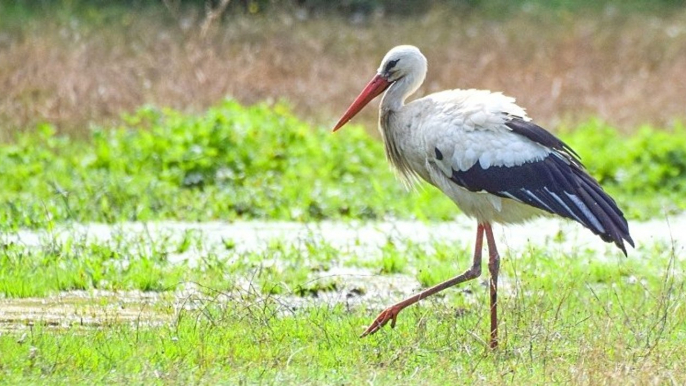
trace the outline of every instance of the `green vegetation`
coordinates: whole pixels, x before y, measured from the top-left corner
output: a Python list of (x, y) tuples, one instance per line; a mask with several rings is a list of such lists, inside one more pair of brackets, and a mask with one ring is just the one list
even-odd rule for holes
[[(0, 246), (0, 293), (5, 297), (27, 297), (46, 296), (62, 291), (94, 289), (160, 291), (173, 290), (180, 282), (183, 274), (187, 269), (184, 264), (170, 264), (168, 256), (173, 250), (167, 250), (168, 240), (162, 240), (156, 243), (148, 237), (140, 237), (128, 240), (119, 234), (111, 243), (100, 243), (89, 241), (76, 237), (69, 237), (63, 240), (47, 239), (38, 247), (29, 247), (16, 243), (5, 243)], [(214, 278), (208, 274), (208, 279)]]
[[(681, 0), (661, 0), (651, 1), (639, 0), (609, 1), (577, 0), (573, 1), (553, 0), (420, 0), (405, 0), (401, 2), (390, 0), (353, 0), (341, 2), (333, 2), (326, 0), (284, 0), (278, 1), (262, 0), (230, 1), (225, 12), (231, 14), (259, 14), (288, 11), (299, 8), (318, 14), (335, 15), (368, 14), (381, 10), (388, 14), (404, 16), (422, 14), (436, 7), (448, 8), (452, 11), (460, 11), (464, 13), (475, 12), (485, 15), (502, 17), (524, 10), (528, 12), (538, 11), (549, 15), (553, 12), (577, 12), (602, 10), (609, 7), (620, 8), (625, 12), (666, 11), (684, 5)], [(34, 0), (21, 0), (0, 6), (0, 11), (8, 12), (12, 15), (28, 17), (38, 10), (45, 12), (49, 10), (60, 9), (73, 12), (80, 10), (96, 22), (106, 21), (106, 13), (101, 9), (118, 9), (122, 10), (147, 8), (164, 10), (161, 4), (142, 2), (135, 0), (125, 0), (114, 3), (104, 0), (66, 0), (56, 1)], [(172, 9), (203, 9), (209, 4), (203, 0), (178, 0), (166, 5)], [(219, 0), (208, 3), (216, 6)]]
[[(0, 335), (0, 378), (14, 384), (43, 382), (96, 383), (128, 382), (187, 383), (363, 383), (370, 380), (377, 384), (469, 382), (506, 383), (598, 383), (623, 380), (683, 382), (686, 315), (682, 302), (684, 261), (673, 246), (641, 244), (628, 260), (584, 248), (562, 257), (555, 246), (564, 236), (544, 241), (545, 247), (510, 250), (503, 261), (501, 283), (503, 348), (494, 353), (486, 349), (487, 298), (486, 276), (402, 312), (396, 330), (387, 329), (362, 341), (356, 337), (381, 306), (406, 296), (402, 291), (432, 285), (466, 269), (472, 246), (392, 240), (369, 252), (339, 249), (314, 236), (299, 240), (273, 240), (254, 250), (245, 250), (239, 238), (210, 242), (203, 233), (190, 230), (179, 233), (136, 231), (116, 224), (109, 240), (87, 237), (78, 223), (162, 220), (261, 219), (294, 220), (416, 218), (442, 220), (453, 218), (458, 210), (433, 187), (405, 193), (385, 162), (381, 145), (360, 127), (351, 126), (334, 135), (326, 128), (314, 128), (293, 117), (286, 106), (262, 104), (246, 107), (229, 99), (201, 116), (148, 107), (124, 119), (126, 124), (117, 129), (96, 128), (86, 140), (57, 135), (52, 127), (44, 124), (36, 132), (18, 134), (14, 141), (0, 147), (2, 226), (0, 233), (0, 295), (20, 316), (4, 316), (9, 328)], [(659, 210), (684, 209), (686, 139), (680, 126), (671, 133), (645, 128), (626, 138), (600, 121), (592, 121), (562, 136), (579, 151), (585, 163), (634, 218)], [(105, 300), (94, 291), (106, 290), (125, 298), (128, 291), (160, 294), (146, 302)], [(50, 315), (36, 318), (25, 302), (74, 313), (53, 322)], [(71, 310), (55, 295), (76, 290), (90, 294)], [(37, 242), (25, 244), (16, 232), (27, 227), (38, 229)]]
[(316, 296), (318, 292), (336, 290), (336, 280), (319, 280), (316, 274), (327, 271), (342, 261), (340, 252), (321, 240), (301, 240), (296, 243), (274, 240), (262, 251), (236, 251), (232, 245), (210, 246), (203, 242), (201, 233), (187, 233), (181, 238), (171, 233), (156, 234), (120, 231), (115, 232), (111, 240), (104, 241), (92, 240), (75, 230), (63, 231), (58, 234), (45, 234), (38, 245), (28, 246), (15, 241), (0, 243), (0, 298), (46, 297), (63, 291), (88, 290), (129, 291), (134, 290), (164, 292), (183, 290), (188, 282), (218, 290), (233, 290), (247, 277), (264, 294), (295, 294), (299, 296)]
[(617, 199), (629, 217), (640, 217), (644, 218), (660, 213), (667, 213), (686, 208), (683, 198), (686, 193), (686, 128), (682, 125), (676, 125), (672, 131), (657, 130), (648, 126), (641, 127), (632, 137), (626, 138), (618, 134), (616, 129), (608, 126), (597, 120), (591, 120), (562, 137), (575, 149), (590, 172), (612, 196)]
[[(224, 270), (229, 274), (211, 283), (207, 280), (195, 286), (204, 290), (159, 299), (133, 321), (117, 321), (110, 308), (97, 298), (83, 300), (82, 308), (110, 315), (104, 328), (84, 328), (78, 323), (56, 328), (39, 322), (30, 328), (5, 331), (0, 335), (0, 378), (12, 384), (27, 384), (49, 380), (60, 383), (97, 384), (155, 382), (161, 384), (196, 383), (360, 384), (371, 380), (376, 384), (443, 384), (447, 382), (539, 384), (548, 383), (596, 384), (605, 382), (684, 383), (682, 347), (686, 344), (686, 309), (682, 306), (684, 261), (669, 246), (657, 245), (643, 248), (632, 258), (598, 262), (596, 251), (561, 257), (533, 248), (509, 254), (503, 265), (501, 304), (503, 345), (497, 353), (486, 348), (488, 317), (488, 288), (477, 280), (402, 312), (395, 331), (388, 328), (364, 340), (356, 338), (375, 313), (364, 308), (374, 298), (389, 299), (397, 295), (371, 293), (358, 304), (355, 298), (340, 296), (331, 301), (318, 301), (316, 295), (297, 290), (295, 283), (313, 282), (309, 268), (310, 279), (298, 278), (276, 293), (260, 284), (264, 270), (254, 269), (275, 257), (286, 267), (278, 277), (267, 275), (269, 284), (288, 279), (298, 266), (315, 266), (332, 258), (330, 247), (320, 242), (303, 242), (298, 247), (309, 251), (307, 259), (282, 243), (273, 243), (265, 252), (221, 259), (225, 265), (214, 271), (204, 261), (212, 261), (204, 251), (192, 277), (204, 269), (208, 279)], [(443, 260), (444, 245), (430, 243), (422, 262), (411, 258), (403, 271), (433, 270), (436, 275), (446, 275), (468, 259), (457, 259), (450, 265), (428, 263)], [(247, 277), (257, 285), (217, 291), (220, 281)], [(415, 250), (414, 244), (381, 247), (384, 258), (398, 250)], [(108, 272), (112, 289), (128, 275), (121, 270)], [(32, 281), (50, 281), (49, 270), (37, 269)], [(304, 296), (300, 306), (294, 308), (285, 296)], [(136, 241), (119, 242), (122, 250), (135, 249)], [(167, 244), (172, 250), (187, 244), (182, 240)], [(128, 259), (144, 258), (141, 251)]]
[[(339, 133), (331, 134), (327, 128), (314, 129), (291, 115), (284, 105), (267, 106), (263, 104), (245, 107), (228, 100), (203, 115), (187, 115), (168, 109), (145, 108), (126, 118), (127, 126), (119, 129), (96, 129), (87, 141), (56, 135), (51, 126), (43, 124), (36, 133), (19, 134), (14, 143), (0, 147), (0, 174), (4, 177), (0, 193), (0, 224), (5, 229), (24, 227), (40, 228), (64, 221), (95, 222), (142, 221), (168, 219), (203, 221), (214, 219), (260, 219), (313, 220), (346, 218), (379, 219), (388, 217), (445, 220), (453, 218), (459, 210), (435, 188), (427, 187), (408, 194), (396, 180), (385, 161), (381, 144), (358, 127), (347, 127)], [(581, 154), (583, 161), (632, 218), (686, 208), (686, 136), (681, 126), (671, 133), (645, 128), (632, 137), (624, 138), (601, 122), (592, 121), (563, 137)]]
[(227, 101), (202, 116), (187, 116), (171, 110), (144, 109), (127, 119), (130, 127), (117, 130), (95, 130), (89, 143), (56, 136), (50, 126), (43, 126), (39, 134), (22, 134), (15, 143), (0, 148), (0, 171), (6, 178), (0, 193), (3, 226), (44, 227), (49, 223), (69, 220), (106, 222), (166, 219), (198, 220), (245, 218), (312, 220), (343, 217), (372, 219), (387, 216), (424, 216), (425, 211), (435, 218), (450, 218), (455, 212), (450, 203), (428, 190), (415, 197), (409, 196), (395, 180), (386, 164), (380, 145), (358, 128), (350, 127), (337, 136), (324, 129), (314, 130), (288, 113), (284, 106), (259, 105), (245, 108), (232, 101)]

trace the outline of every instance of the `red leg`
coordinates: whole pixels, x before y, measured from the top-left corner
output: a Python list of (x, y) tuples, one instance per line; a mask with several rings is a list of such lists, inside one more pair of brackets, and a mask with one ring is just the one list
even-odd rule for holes
[(425, 298), (445, 289), (475, 278), (479, 277), (481, 273), (481, 261), (484, 229), (490, 229), (490, 225), (486, 225), (478, 224), (473, 262), (472, 266), (462, 274), (425, 290), (420, 293), (391, 306), (379, 314), (375, 320), (363, 333), (361, 337), (373, 334), (391, 321), (391, 328), (395, 327), (397, 317), (400, 311), (409, 306)]
[(497, 309), (497, 293), (500, 258), (496, 246), (492, 230), (490, 224), (486, 224), (484, 225), (489, 251), (489, 264), (488, 264), (490, 275), (490, 309), (491, 313), (490, 318), (491, 325), (490, 342), (490, 347), (495, 349), (498, 345), (498, 332)]

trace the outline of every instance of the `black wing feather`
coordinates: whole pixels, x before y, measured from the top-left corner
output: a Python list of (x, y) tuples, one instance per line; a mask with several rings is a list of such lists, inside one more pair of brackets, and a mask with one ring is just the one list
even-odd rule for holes
[(484, 169), (479, 162), (466, 171), (452, 170), (451, 180), (463, 188), (476, 192), (484, 191), (501, 197), (513, 199), (554, 214), (577, 221), (607, 242), (614, 242), (626, 255), (625, 240), (633, 247), (634, 243), (629, 233), (627, 221), (615, 202), (585, 170), (579, 161), (576, 153), (563, 142), (537, 125), (520, 119), (513, 119), (506, 123), (514, 132), (551, 149), (551, 153), (543, 159), (512, 166), (490, 166)]
[(577, 162), (580, 162), (580, 157), (575, 151), (564, 142), (543, 128), (530, 121), (527, 121), (519, 117), (508, 115), (510, 119), (504, 124), (508, 127), (515, 133), (523, 136), (535, 142), (547, 147), (566, 153)]

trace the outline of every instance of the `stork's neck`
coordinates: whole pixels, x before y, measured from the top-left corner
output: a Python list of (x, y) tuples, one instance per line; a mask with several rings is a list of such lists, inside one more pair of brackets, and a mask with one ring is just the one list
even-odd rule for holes
[(402, 149), (402, 148), (409, 144), (403, 139), (412, 129), (411, 125), (404, 125), (400, 113), (404, 107), (404, 103), (407, 97), (415, 92), (423, 82), (425, 73), (417, 73), (412, 76), (406, 76), (399, 79), (390, 86), (384, 95), (380, 107), (379, 126), (385, 149), (386, 157), (397, 172), (399, 177), (407, 187), (411, 186), (419, 179), (417, 171), (412, 167)]
[(423, 82), (425, 77), (425, 71), (419, 71), (417, 72), (412, 72), (394, 82), (383, 95), (380, 107), (382, 115), (400, 111), (405, 104), (405, 100), (419, 88)]

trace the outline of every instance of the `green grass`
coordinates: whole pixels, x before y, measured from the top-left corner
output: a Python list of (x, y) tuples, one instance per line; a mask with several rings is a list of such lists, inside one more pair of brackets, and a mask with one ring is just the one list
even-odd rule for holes
[[(358, 127), (352, 126), (334, 135), (326, 128), (313, 128), (292, 116), (284, 105), (259, 105), (244, 107), (229, 99), (200, 117), (166, 109), (145, 108), (127, 118), (128, 126), (116, 129), (95, 129), (88, 141), (55, 135), (54, 129), (46, 124), (33, 133), (18, 134), (15, 142), (0, 146), (0, 173), (4, 179), (0, 191), (0, 229), (15, 229), (20, 227), (43, 228), (65, 221), (92, 222), (144, 221), (169, 219), (199, 221), (245, 218), (315, 221), (325, 219), (354, 218), (362, 219), (411, 218), (438, 220), (451, 220), (459, 210), (435, 188), (425, 187), (408, 194), (397, 181), (384, 158), (382, 145)], [(645, 218), (657, 212), (675, 212), (686, 208), (686, 138), (683, 127), (677, 126), (672, 133), (646, 127), (630, 138), (622, 137), (612, 128), (598, 121), (590, 121), (563, 136), (579, 153), (589, 169), (632, 218)]]
[(68, 239), (63, 242), (54, 241), (37, 248), (27, 247), (16, 244), (4, 244), (0, 256), (0, 293), (9, 297), (45, 296), (60, 291), (100, 289), (120, 290), (125, 289), (137, 289), (145, 291), (163, 291), (173, 289), (177, 286), (186, 269), (183, 264), (170, 264), (167, 258), (167, 252), (159, 249), (160, 245), (150, 245), (141, 240), (131, 242), (125, 246), (120, 243), (104, 244)]
[(188, 282), (211, 287), (217, 290), (232, 290), (242, 278), (247, 278), (265, 294), (296, 294), (300, 296), (316, 295), (320, 291), (330, 291), (336, 288), (335, 280), (314, 280), (318, 272), (326, 272), (341, 261), (341, 253), (325, 241), (318, 238), (288, 241), (277, 239), (270, 241), (264, 250), (236, 250), (235, 240), (227, 240), (220, 246), (211, 246), (203, 242), (204, 234), (188, 231), (176, 236), (170, 232), (158, 234), (117, 231), (115, 226), (112, 239), (106, 241), (90, 240), (77, 231), (62, 231), (41, 236), (39, 245), (26, 245), (21, 242), (7, 241), (0, 243), (0, 297), (14, 298), (41, 297), (55, 294), (61, 291), (90, 290), (126, 291), (131, 290), (162, 292), (181, 290)]
[[(503, 257), (500, 295), (502, 347), (495, 353), (487, 349), (488, 308), (487, 270), (480, 279), (447, 291), (402, 312), (395, 330), (388, 328), (364, 340), (356, 338), (382, 307), (404, 297), (390, 287), (375, 286), (385, 280), (402, 284), (397, 275), (415, 279), (425, 287), (463, 271), (469, 264), (472, 246), (437, 242), (421, 243), (392, 239), (368, 252), (338, 249), (314, 234), (298, 239), (265, 241), (263, 249), (240, 251), (241, 240), (226, 239), (211, 245), (200, 231), (169, 233), (115, 231), (110, 241), (87, 239), (78, 232), (55, 227), (40, 238), (37, 246), (25, 246), (4, 235), (0, 282), (3, 297), (42, 296), (37, 299), (0, 299), (0, 311), (10, 305), (39, 304), (38, 308), (61, 306), (60, 298), (46, 297), (67, 290), (113, 290), (106, 301), (94, 293), (84, 298), (76, 314), (103, 320), (90, 327), (74, 321), (55, 327), (27, 311), (26, 322), (0, 320), (0, 379), (11, 384), (110, 384), (114, 383), (273, 384), (444, 384), (450, 382), (487, 384), (612, 383), (684, 383), (682, 346), (686, 343), (686, 310), (683, 306), (685, 261), (682, 250), (661, 243), (640, 245), (628, 258), (583, 247), (568, 254), (557, 252), (558, 237), (507, 252)], [(117, 301), (117, 297), (127, 298), (127, 290), (163, 291), (153, 300)], [(361, 268), (360, 277), (338, 276), (321, 278), (340, 266)], [(139, 308), (148, 312), (133, 319), (117, 318), (117, 312)], [(178, 262), (178, 255), (194, 255), (192, 261)]]
[[(472, 246), (432, 242), (425, 244), (391, 239), (370, 253), (339, 249), (314, 234), (299, 240), (265, 242), (264, 249), (243, 250), (241, 239), (226, 239), (210, 245), (202, 232), (191, 230), (176, 234), (117, 229), (108, 241), (87, 237), (71, 223), (172, 220), (251, 219), (299, 220), (416, 218), (448, 221), (458, 210), (434, 188), (405, 193), (385, 163), (381, 144), (355, 125), (333, 135), (325, 128), (313, 128), (292, 116), (285, 105), (242, 106), (229, 100), (199, 116), (148, 107), (127, 118), (127, 127), (95, 129), (87, 141), (58, 136), (48, 124), (0, 147), (0, 209), (0, 294), (4, 305), (56, 301), (49, 296), (76, 290), (108, 290), (118, 294), (139, 290), (161, 294), (151, 307), (156, 317), (106, 322), (95, 328), (73, 324), (55, 327), (34, 317), (28, 326), (10, 320), (0, 335), (0, 379), (9, 383), (148, 383), (387, 384), (504, 383), (527, 384), (570, 383), (684, 383), (682, 350), (686, 339), (682, 250), (659, 244), (641, 244), (629, 258), (580, 247), (567, 255), (554, 247), (565, 235), (519, 250), (511, 250), (503, 257), (501, 304), (503, 347), (495, 353), (486, 349), (488, 297), (483, 277), (402, 312), (396, 330), (387, 329), (363, 341), (356, 337), (385, 303), (400, 300), (402, 293), (380, 283), (409, 281), (425, 288), (467, 269)], [(671, 134), (648, 127), (627, 138), (601, 122), (593, 120), (562, 135), (632, 219), (686, 208), (686, 136), (679, 125)], [(111, 315), (111, 305), (94, 295), (82, 305), (95, 315)], [(34, 246), (14, 237), (21, 228), (37, 228), (43, 233)], [(359, 269), (360, 275), (328, 275), (341, 267)]]
[[(591, 251), (573, 256), (557, 256), (533, 247), (505, 256), (502, 268), (501, 321), (502, 347), (494, 353), (485, 346), (488, 324), (487, 288), (476, 281), (401, 312), (396, 329), (387, 328), (373, 336), (361, 340), (356, 337), (378, 312), (344, 299), (324, 303), (306, 295), (304, 304), (293, 308), (286, 299), (259, 285), (245, 289), (226, 291), (201, 286), (205, 290), (173, 300), (164, 297), (152, 308), (172, 321), (152, 326), (145, 319), (97, 328), (68, 327), (56, 329), (38, 323), (30, 329), (11, 330), (0, 333), (0, 377), (11, 384), (49, 383), (104, 384), (114, 383), (287, 384), (444, 384), (450, 382), (489, 384), (516, 384), (683, 383), (686, 359), (682, 354), (686, 338), (686, 312), (684, 306), (683, 259), (666, 245), (642, 247), (633, 257), (598, 261), (598, 254)], [(304, 263), (302, 258), (278, 242), (260, 256), (263, 260), (281, 252), (285, 267)], [(454, 273), (462, 259), (448, 268), (410, 259), (405, 270), (413, 273), (423, 264), (442, 273), (447, 269)], [(311, 244), (312, 261), (329, 261), (328, 246)], [(245, 277), (255, 273), (249, 266), (233, 269), (233, 274)], [(428, 261), (442, 261), (440, 253), (427, 253)], [(441, 244), (429, 244), (429, 249), (442, 250)], [(400, 246), (411, 251), (414, 245)]]

